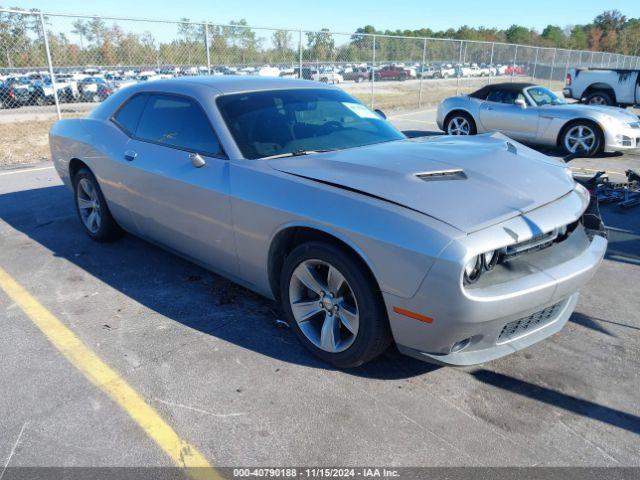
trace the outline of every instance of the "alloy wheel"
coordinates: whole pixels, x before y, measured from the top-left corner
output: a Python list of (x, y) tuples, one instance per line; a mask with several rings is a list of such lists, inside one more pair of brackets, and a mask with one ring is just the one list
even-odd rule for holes
[(452, 118), (449, 122), (447, 128), (447, 133), (450, 135), (470, 135), (470, 125), (468, 120), (463, 117), (458, 116)]
[(586, 153), (591, 152), (597, 143), (597, 138), (595, 133), (591, 127), (584, 125), (575, 125), (568, 130), (564, 137), (564, 143), (565, 149), (571, 153), (575, 153), (581, 150)]
[(99, 196), (93, 184), (86, 178), (82, 178), (78, 183), (76, 197), (78, 207), (82, 221), (86, 228), (94, 235), (100, 229), (101, 221), (101, 208)]
[(589, 100), (588, 104), (593, 105), (605, 105), (603, 106), (609, 105), (607, 101), (604, 97), (597, 95), (595, 96), (594, 96)]
[(310, 259), (302, 262), (295, 268), (289, 281), (289, 300), (292, 313), (301, 331), (310, 342), (318, 348), (330, 353), (337, 353), (347, 350), (353, 343), (357, 337), (359, 326), (359, 311), (353, 290), (343, 275), (337, 268), (322, 260)]

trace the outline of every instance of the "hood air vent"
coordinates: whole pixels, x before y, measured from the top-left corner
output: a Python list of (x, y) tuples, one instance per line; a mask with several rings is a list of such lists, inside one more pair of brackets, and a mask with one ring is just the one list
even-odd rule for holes
[(463, 170), (459, 169), (455, 169), (453, 170), (448, 170), (425, 172), (416, 174), (416, 177), (424, 181), (434, 181), (457, 180), (463, 180), (467, 179), (467, 176)]

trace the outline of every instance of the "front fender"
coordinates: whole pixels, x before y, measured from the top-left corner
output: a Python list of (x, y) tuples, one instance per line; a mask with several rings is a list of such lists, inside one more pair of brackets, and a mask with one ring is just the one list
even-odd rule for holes
[(232, 206), (241, 276), (263, 293), (271, 294), (268, 265), (271, 244), (280, 231), (296, 226), (315, 229), (332, 236), (350, 246), (370, 268), (382, 291), (406, 298), (413, 296), (440, 252), (461, 232), (427, 216), (381, 200), (277, 171), (258, 161), (232, 162), (231, 184)]

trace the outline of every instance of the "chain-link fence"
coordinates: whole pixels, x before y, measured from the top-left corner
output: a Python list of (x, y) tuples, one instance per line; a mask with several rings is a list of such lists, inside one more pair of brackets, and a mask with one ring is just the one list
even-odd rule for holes
[(0, 8), (0, 115), (10, 119), (25, 114), (77, 115), (89, 110), (94, 103), (102, 101), (115, 91), (128, 85), (153, 79), (193, 75), (250, 75), (290, 77), (339, 84), (348, 92), (375, 108), (417, 108), (434, 104), (447, 96), (471, 92), (488, 83), (521, 79), (547, 85), (556, 90), (560, 90), (569, 67), (640, 68), (640, 58), (609, 53), (537, 47), (499, 43), (365, 34), (344, 34), (320, 31), (255, 28), (243, 24), (221, 25), (205, 22), (151, 20), (18, 11)]

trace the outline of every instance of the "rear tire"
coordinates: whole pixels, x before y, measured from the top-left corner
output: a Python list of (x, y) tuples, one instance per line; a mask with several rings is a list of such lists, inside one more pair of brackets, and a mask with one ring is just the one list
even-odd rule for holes
[(447, 135), (477, 135), (477, 128), (474, 120), (467, 112), (454, 112), (448, 115), (444, 123), (444, 130)]
[(121, 237), (124, 233), (111, 214), (103, 194), (95, 177), (88, 168), (82, 167), (73, 177), (74, 195), (77, 214), (85, 231), (89, 237), (98, 242), (107, 242), (115, 240)]
[(391, 342), (391, 335), (385, 307), (377, 283), (361, 261), (336, 246), (322, 242), (308, 242), (297, 247), (286, 257), (280, 278), (280, 295), (283, 311), (290, 325), (304, 346), (321, 359), (339, 368), (356, 367), (376, 357), (385, 351)]
[(585, 100), (585, 104), (593, 105), (610, 106), (614, 105), (614, 101), (609, 93), (602, 91), (595, 91), (588, 95)]

